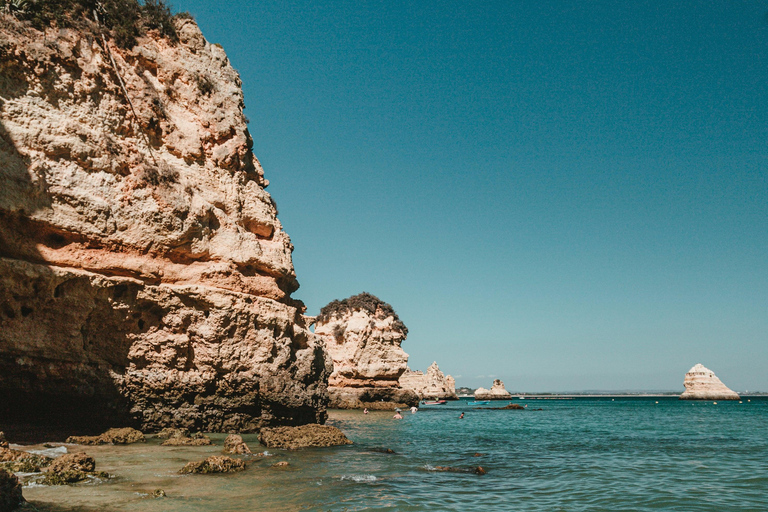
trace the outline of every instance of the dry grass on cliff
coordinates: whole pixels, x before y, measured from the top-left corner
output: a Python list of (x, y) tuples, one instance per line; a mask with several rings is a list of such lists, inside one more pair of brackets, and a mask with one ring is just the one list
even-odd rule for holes
[(322, 308), (317, 318), (317, 323), (325, 323), (335, 316), (340, 317), (346, 313), (357, 310), (366, 311), (372, 315), (377, 315), (377, 310), (379, 315), (383, 317), (391, 316), (395, 319), (393, 326), (397, 329), (401, 330), (406, 337), (408, 333), (408, 329), (405, 325), (399, 318), (392, 306), (373, 295), (366, 292), (341, 300), (334, 300)]
[[(136, 43), (136, 39), (150, 30), (155, 30), (174, 43), (179, 39), (173, 22), (174, 16), (171, 10), (171, 5), (162, 0), (145, 0), (141, 3), (136, 0), (0, 0), (0, 10), (11, 14), (21, 20), (27, 21), (35, 28), (40, 30), (49, 26), (86, 28), (94, 19), (94, 13), (98, 14), (100, 21), (118, 45), (124, 48), (132, 48)], [(177, 17), (190, 17), (189, 13), (178, 13)]]

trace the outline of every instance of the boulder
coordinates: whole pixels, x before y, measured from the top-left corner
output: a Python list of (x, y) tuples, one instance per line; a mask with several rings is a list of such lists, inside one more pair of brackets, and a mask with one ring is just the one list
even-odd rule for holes
[(252, 453), (250, 449), (243, 440), (242, 436), (235, 434), (230, 434), (226, 439), (224, 445), (224, 449), (223, 453), (228, 454), (250, 454)]
[(22, 495), (22, 486), (17, 477), (12, 473), (0, 469), (0, 512), (11, 512), (17, 509), (25, 501)]
[(95, 471), (96, 465), (95, 460), (90, 456), (85, 453), (76, 453), (72, 454), (67, 454), (57, 458), (44, 470), (45, 476), (42, 482), (46, 485), (62, 485), (76, 483), (85, 480), (90, 476), (96, 476), (104, 478), (110, 477), (107, 473)]
[(180, 432), (161, 443), (161, 446), (205, 446), (213, 444), (209, 437), (201, 433), (196, 433), (189, 436), (182, 436)]
[(246, 469), (246, 464), (242, 460), (225, 456), (211, 456), (203, 460), (187, 463), (179, 472), (185, 474), (231, 473), (241, 471)]
[(42, 455), (30, 453), (24, 451), (7, 448), (0, 448), (0, 468), (4, 469), (11, 472), (23, 472), (25, 473), (40, 472), (42, 468), (49, 466), (53, 460), (52, 458)]
[(175, 437), (190, 437), (190, 431), (185, 428), (164, 428), (154, 436), (160, 439), (167, 439)]
[(684, 381), (685, 391), (681, 394), (679, 398), (685, 400), (738, 400), (740, 396), (723, 384), (717, 376), (712, 371), (700, 364), (697, 364), (686, 373)]
[(269, 448), (277, 448), (296, 449), (310, 447), (325, 447), (352, 444), (352, 441), (347, 438), (338, 428), (332, 426), (311, 424), (297, 427), (281, 427), (262, 429), (259, 435), (259, 439), (260, 443)]
[(128, 427), (126, 428), (113, 428), (97, 436), (71, 436), (67, 438), (67, 442), (70, 443), (85, 445), (121, 444), (129, 444), (146, 441), (145, 437), (143, 433), (133, 428)]
[(475, 400), (509, 400), (512, 396), (505, 388), (503, 382), (499, 379), (494, 379), (492, 387), (490, 390), (481, 387), (476, 389), (474, 395)]
[(458, 399), (455, 388), (455, 380), (450, 376), (445, 376), (435, 361), (428, 368), (426, 373), (419, 371), (414, 371), (407, 368), (405, 372), (399, 378), (400, 387), (413, 390), (422, 399)]

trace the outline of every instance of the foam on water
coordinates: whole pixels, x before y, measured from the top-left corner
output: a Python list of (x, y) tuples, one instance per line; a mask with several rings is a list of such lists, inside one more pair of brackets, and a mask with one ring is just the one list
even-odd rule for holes
[(350, 480), (359, 483), (363, 482), (368, 483), (377, 481), (377, 477), (373, 475), (344, 475), (339, 478), (343, 481), (346, 480)]

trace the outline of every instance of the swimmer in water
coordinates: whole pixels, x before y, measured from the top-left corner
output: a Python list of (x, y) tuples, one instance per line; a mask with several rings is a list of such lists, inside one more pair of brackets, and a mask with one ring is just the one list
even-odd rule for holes
[(363, 414), (368, 414), (369, 412), (367, 408), (364, 408)]
[(393, 419), (403, 419), (403, 417), (399, 411), (397, 411), (393, 417)]
[(464, 417), (464, 412), (462, 412), (459, 417), (459, 419), (463, 419)]
[(415, 414), (418, 410), (419, 409), (415, 406), (412, 406), (411, 409), (410, 408), (412, 414)]

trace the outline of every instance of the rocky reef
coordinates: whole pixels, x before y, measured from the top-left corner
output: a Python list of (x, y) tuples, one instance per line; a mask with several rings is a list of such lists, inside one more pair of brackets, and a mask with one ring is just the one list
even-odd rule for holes
[(681, 394), (679, 398), (685, 400), (738, 400), (740, 396), (723, 384), (717, 376), (712, 371), (700, 364), (697, 364), (686, 373), (684, 381), (685, 391)]
[(414, 371), (409, 368), (400, 376), (399, 381), (400, 386), (405, 389), (410, 389), (417, 393), (421, 399), (458, 399), (455, 388), (455, 381), (450, 375), (445, 376), (435, 361), (428, 368), (426, 373), (419, 371)]
[(511, 394), (505, 389), (504, 384), (500, 379), (495, 379), (490, 390), (481, 387), (476, 389), (474, 393), (474, 398), (477, 400), (506, 400), (511, 398)]
[(281, 225), (261, 167), (252, 152), (239, 77), (220, 46), (208, 43), (192, 19), (174, 18), (175, 40), (153, 29), (137, 37), (137, 45), (119, 46), (98, 24), (83, 17), (67, 28), (54, 24), (39, 29), (0, 13), (0, 423), (63, 421), (94, 432), (120, 423), (152, 431), (171, 426), (210, 431), (256, 431), (262, 426), (324, 422), (327, 397), (326, 381), (332, 367), (321, 340), (307, 328), (303, 304), (290, 296), (298, 287), (291, 256), (293, 246)]
[(389, 409), (396, 407), (408, 407), (418, 403), (418, 395), (411, 390), (401, 388), (399, 378), (407, 369), (408, 354), (403, 351), (400, 344), (407, 338), (408, 330), (391, 306), (372, 295), (365, 292), (340, 301), (333, 301), (323, 308), (316, 320), (315, 333), (325, 339), (325, 346), (333, 361), (333, 371), (329, 378), (330, 408), (352, 408)]

